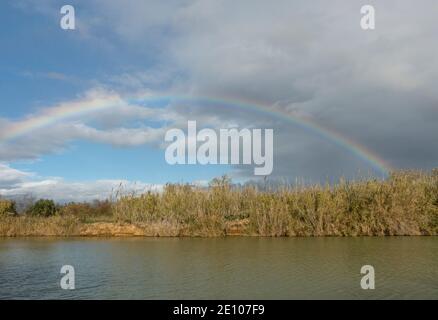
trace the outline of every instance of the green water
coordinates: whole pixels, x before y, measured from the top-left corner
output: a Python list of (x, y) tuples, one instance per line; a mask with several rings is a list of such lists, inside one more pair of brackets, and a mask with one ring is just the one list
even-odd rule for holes
[[(0, 239), (0, 298), (52, 299), (65, 298), (94, 299), (328, 299), (411, 299), (438, 299), (438, 237), (360, 238), (230, 238), (209, 239), (181, 238), (114, 238), (110, 239), (54, 238)], [(375, 270), (375, 290), (362, 290), (360, 284), (360, 270), (362, 265), (372, 265)], [(75, 269), (75, 290), (62, 290), (60, 286), (62, 265), (72, 265)]]

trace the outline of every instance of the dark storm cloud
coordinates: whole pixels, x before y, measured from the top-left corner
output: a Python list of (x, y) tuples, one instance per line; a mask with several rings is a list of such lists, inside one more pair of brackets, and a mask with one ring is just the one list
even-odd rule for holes
[[(281, 1), (274, 4), (263, 1), (215, 2), (197, 2), (179, 13), (180, 34), (171, 46), (174, 60), (189, 76), (178, 89), (190, 91), (195, 95), (223, 96), (238, 100), (254, 100), (267, 106), (277, 104), (306, 114), (325, 127), (335, 130), (375, 152), (396, 168), (431, 168), (438, 165), (438, 149), (435, 144), (438, 133), (438, 94), (434, 88), (438, 78), (438, 46), (436, 41), (438, 8), (436, 2), (393, 1), (375, 2), (376, 14), (376, 31), (364, 31), (359, 27), (361, 1), (321, 1), (303, 2)], [(310, 133), (305, 134), (285, 123), (276, 126), (275, 172), (281, 176), (295, 176), (319, 178), (372, 170), (366, 163), (326, 140), (318, 139)], [(265, 115), (257, 115), (253, 123), (270, 126)], [(218, 108), (215, 115), (228, 119), (228, 114)], [(240, 121), (248, 118), (237, 111), (234, 119)]]
[[(131, 0), (121, 7), (118, 0), (92, 1), (88, 15), (98, 15), (99, 19), (80, 20), (89, 40), (97, 36), (138, 51), (157, 54), (158, 65), (145, 70), (140, 66), (131, 74), (113, 75), (108, 84), (114, 89), (166, 87), (176, 94), (222, 97), (231, 100), (257, 101), (268, 108), (275, 106), (283, 112), (302, 114), (323, 126), (353, 140), (371, 150), (396, 168), (430, 168), (438, 166), (438, 93), (435, 87), (438, 80), (438, 45), (436, 39), (438, 32), (438, 2), (431, 0), (418, 2), (409, 0), (369, 1), (376, 8), (376, 30), (366, 32), (360, 28), (360, 11), (363, 1), (280, 1), (271, 2), (259, 0), (228, 1), (179, 1), (165, 2)], [(197, 105), (173, 106), (182, 126), (184, 119), (197, 120), (202, 124), (232, 125), (275, 128), (274, 175), (288, 178), (303, 177), (319, 180), (373, 170), (369, 164), (327, 138), (323, 138), (285, 121), (254, 111)], [(253, 169), (244, 169), (240, 174), (250, 173)]]

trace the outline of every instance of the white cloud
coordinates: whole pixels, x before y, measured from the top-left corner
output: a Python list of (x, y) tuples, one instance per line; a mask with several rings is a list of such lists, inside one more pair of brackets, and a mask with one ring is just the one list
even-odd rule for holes
[[(71, 101), (65, 101), (51, 107), (41, 108), (38, 112), (26, 115), (21, 120), (13, 121), (6, 119), (0, 119), (0, 161), (11, 161), (25, 159), (35, 159), (47, 153), (59, 152), (68, 147), (69, 143), (75, 140), (84, 140), (108, 144), (119, 147), (129, 147), (149, 144), (158, 146), (163, 140), (165, 128), (178, 119), (178, 115), (165, 108), (152, 108), (134, 104), (114, 92), (99, 90), (90, 90), (81, 98)], [(32, 127), (32, 130), (21, 130), (28, 127)], [(151, 121), (156, 124), (154, 126), (148, 125)], [(16, 132), (19, 134), (10, 134)]]
[(124, 193), (133, 192), (141, 193), (149, 190), (154, 191), (161, 191), (163, 186), (158, 184), (152, 184), (139, 181), (130, 181), (121, 179), (105, 180), (99, 180), (88, 182), (70, 182), (60, 178), (51, 178), (39, 177), (35, 174), (14, 169), (5, 164), (0, 164), (0, 196), (9, 197), (32, 196), (36, 198), (46, 198), (53, 199), (60, 202), (77, 201), (90, 201), (98, 199), (103, 200), (115, 196), (117, 191)]
[(25, 179), (30, 177), (34, 174), (30, 173), (21, 171), (14, 169), (9, 166), (5, 164), (0, 163), (0, 188), (10, 187), (15, 185), (19, 183)]
[(64, 134), (70, 132), (71, 136), (71, 139), (82, 139), (96, 142), (110, 144), (114, 146), (125, 147), (156, 143), (160, 142), (164, 134), (165, 128), (157, 128), (159, 129), (151, 128), (120, 128), (103, 131), (80, 124), (74, 124), (68, 129), (64, 128), (61, 130)]

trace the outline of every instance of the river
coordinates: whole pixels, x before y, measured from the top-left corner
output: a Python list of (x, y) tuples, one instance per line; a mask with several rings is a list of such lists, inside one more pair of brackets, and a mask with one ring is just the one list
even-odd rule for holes
[[(438, 299), (438, 237), (317, 238), (273, 238), (230, 237), (220, 238), (0, 238), (0, 299), (20, 298), (25, 299), (255, 299)], [(75, 273), (75, 290), (62, 290), (59, 282), (63, 276), (60, 272), (62, 265), (73, 265)], [(362, 276), (360, 270), (363, 265), (372, 265), (375, 271), (375, 290), (362, 290), (360, 283)]]

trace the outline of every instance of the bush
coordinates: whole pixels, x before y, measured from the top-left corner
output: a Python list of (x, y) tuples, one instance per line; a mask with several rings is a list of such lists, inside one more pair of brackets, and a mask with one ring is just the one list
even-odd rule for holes
[(34, 204), (34, 205), (29, 208), (27, 213), (30, 215), (35, 216), (40, 216), (47, 217), (52, 216), (56, 214), (57, 210), (56, 206), (53, 200), (41, 199)]
[(72, 215), (81, 218), (100, 217), (105, 216), (107, 217), (112, 215), (111, 208), (111, 203), (108, 201), (99, 201), (97, 200), (92, 203), (75, 203), (75, 202), (64, 204), (66, 205), (61, 206), (59, 211), (61, 215)]
[(8, 200), (0, 200), (0, 216), (5, 216), (11, 214), (16, 214), (15, 202)]

